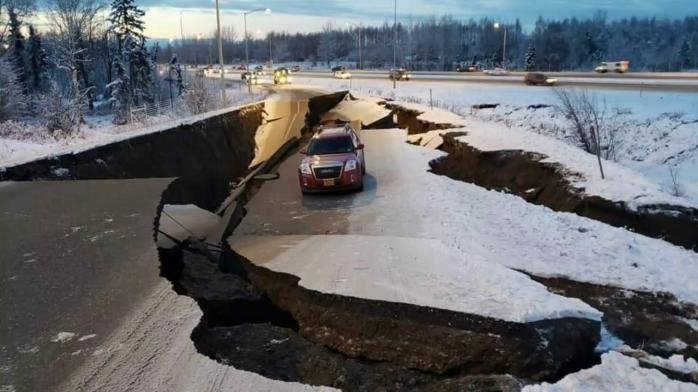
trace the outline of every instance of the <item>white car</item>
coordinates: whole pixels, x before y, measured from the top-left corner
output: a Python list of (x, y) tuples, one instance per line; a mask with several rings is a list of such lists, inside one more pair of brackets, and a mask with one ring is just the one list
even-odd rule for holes
[(484, 73), (487, 75), (494, 76), (502, 76), (509, 75), (509, 71), (505, 69), (501, 68), (496, 68), (488, 70), (487, 69)]
[(616, 62), (602, 62), (593, 70), (598, 73), (605, 73), (609, 72), (624, 73), (629, 70), (629, 61), (620, 61)]
[(351, 79), (352, 75), (348, 71), (344, 70), (339, 70), (334, 72), (334, 78), (337, 79)]

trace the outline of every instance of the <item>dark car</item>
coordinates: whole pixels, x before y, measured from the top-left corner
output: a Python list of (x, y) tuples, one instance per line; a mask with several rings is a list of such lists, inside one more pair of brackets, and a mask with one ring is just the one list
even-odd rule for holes
[(335, 72), (342, 71), (346, 69), (346, 67), (342, 66), (336, 66), (331, 68), (331, 72)]
[(478, 70), (477, 66), (473, 65), (467, 65), (463, 66), (457, 66), (456, 68), (456, 72), (477, 72)]
[(545, 74), (537, 72), (530, 72), (525, 75), (524, 80), (525, 85), (538, 86), (551, 86), (557, 83), (557, 78), (548, 78)]
[(258, 66), (256, 66), (254, 70), (254, 74), (260, 76), (265, 74), (264, 71), (264, 67), (260, 65)]
[(322, 129), (312, 137), (307, 147), (301, 151), (304, 156), (299, 166), (298, 174), (301, 191), (305, 194), (315, 192), (345, 190), (363, 190), (363, 177), (366, 171), (363, 146), (353, 128), (347, 125), (340, 128)]
[(300, 72), (301, 70), (300, 66), (299, 65), (295, 65), (291, 67), (291, 72)]
[(392, 69), (389, 74), (389, 78), (390, 80), (401, 81), (408, 81), (412, 78), (408, 71), (404, 68), (399, 68), (397, 69)]

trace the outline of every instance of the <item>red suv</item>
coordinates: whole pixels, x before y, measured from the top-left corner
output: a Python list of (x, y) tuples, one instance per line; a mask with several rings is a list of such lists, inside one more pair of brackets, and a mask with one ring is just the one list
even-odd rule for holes
[(353, 128), (346, 126), (341, 128), (322, 129), (314, 135), (305, 149), (301, 150), (301, 154), (305, 155), (300, 164), (298, 173), (300, 186), (303, 193), (308, 193), (335, 190), (363, 190), (363, 176), (366, 172), (363, 146)]

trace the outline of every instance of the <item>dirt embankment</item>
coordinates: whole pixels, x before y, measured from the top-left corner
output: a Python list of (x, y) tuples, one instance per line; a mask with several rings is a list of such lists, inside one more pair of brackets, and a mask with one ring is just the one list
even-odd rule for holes
[[(650, 293), (573, 281), (562, 278), (547, 278), (531, 276), (531, 278), (543, 284), (552, 291), (565, 296), (579, 298), (604, 313), (604, 324), (609, 331), (632, 347), (641, 347), (649, 353), (666, 357), (677, 353), (698, 360), (698, 332), (688, 323), (698, 318), (698, 307), (693, 304), (680, 302), (669, 293)], [(678, 339), (686, 345), (670, 344)]]
[(435, 130), (441, 130), (457, 128), (456, 126), (446, 123), (436, 123), (422, 120), (417, 117), (421, 114), (421, 112), (410, 110), (398, 105), (392, 104), (390, 102), (386, 102), (385, 106), (389, 109), (393, 111), (397, 126), (403, 129), (407, 130), (408, 135), (420, 134)]
[(200, 252), (196, 248), (161, 250), (162, 274), (170, 280), (177, 293), (195, 298), (205, 315), (191, 336), (200, 352), (218, 361), (274, 379), (337, 387), (346, 390), (400, 390), (409, 389), (459, 391), (491, 387), (495, 390), (519, 390), (522, 381), (503, 374), (511, 374), (523, 380), (555, 380), (570, 372), (595, 363), (598, 359), (593, 350), (599, 339), (599, 323), (590, 320), (570, 319), (547, 320), (533, 323), (514, 323), (477, 316), (407, 304), (374, 301), (321, 293), (299, 287), (296, 276), (274, 272), (255, 265), (225, 246), (221, 252)]
[(571, 212), (618, 227), (624, 227), (638, 233), (657, 238), (694, 250), (698, 250), (698, 210), (683, 207), (663, 205), (644, 206), (635, 211), (630, 209), (623, 202), (613, 202), (597, 196), (589, 196), (574, 188), (567, 179), (569, 175), (562, 166), (540, 161), (546, 157), (541, 155), (522, 151), (480, 151), (465, 143), (456, 140), (457, 134), (444, 134), (443, 138), (444, 142), (440, 148), (449, 154), (430, 163), (431, 169), (434, 173), (444, 175), (459, 180), (473, 183), (486, 188), (505, 191), (519, 196), (532, 203), (546, 206), (557, 211)]

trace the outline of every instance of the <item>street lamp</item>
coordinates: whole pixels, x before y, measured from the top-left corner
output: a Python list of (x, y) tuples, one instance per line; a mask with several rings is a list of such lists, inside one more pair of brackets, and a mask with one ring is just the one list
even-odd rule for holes
[(221, 105), (225, 105), (226, 101), (225, 82), (224, 69), (223, 46), (221, 30), (220, 17), (219, 4), (219, 0), (216, 0), (216, 14), (217, 24), (218, 46), (218, 51), (220, 68), (221, 98)]
[[(247, 24), (246, 19), (247, 15), (257, 12), (265, 12), (265, 14), (270, 14), (272, 9), (266, 8), (267, 9), (260, 8), (249, 11), (243, 12), (244, 20), (244, 24), (245, 46), (245, 52), (246, 60), (245, 64), (246, 72), (249, 72), (249, 50), (248, 45), (249, 39), (247, 31)], [(251, 83), (248, 79), (248, 91), (251, 95)]]
[(362, 50), (361, 31), (362, 27), (361, 24), (357, 25), (352, 23), (347, 23), (348, 28), (349, 27), (355, 27), (357, 28), (358, 36), (358, 69), (362, 69)]
[(506, 26), (499, 23), (500, 22), (495, 22), (494, 25), (494, 29), (497, 30), (501, 27), (503, 28), (503, 45), (502, 64), (502, 68), (506, 70), (506, 52), (507, 34), (507, 30)]
[(265, 12), (265, 14), (269, 14), (271, 13), (271, 9), (267, 8), (266, 9), (260, 8), (259, 9), (255, 9), (250, 11), (243, 12), (244, 18), (244, 27), (245, 41), (246, 63), (246, 70), (249, 71), (249, 50), (248, 45), (249, 39), (247, 31), (247, 25), (246, 18), (248, 14), (250, 14), (258, 12)]

